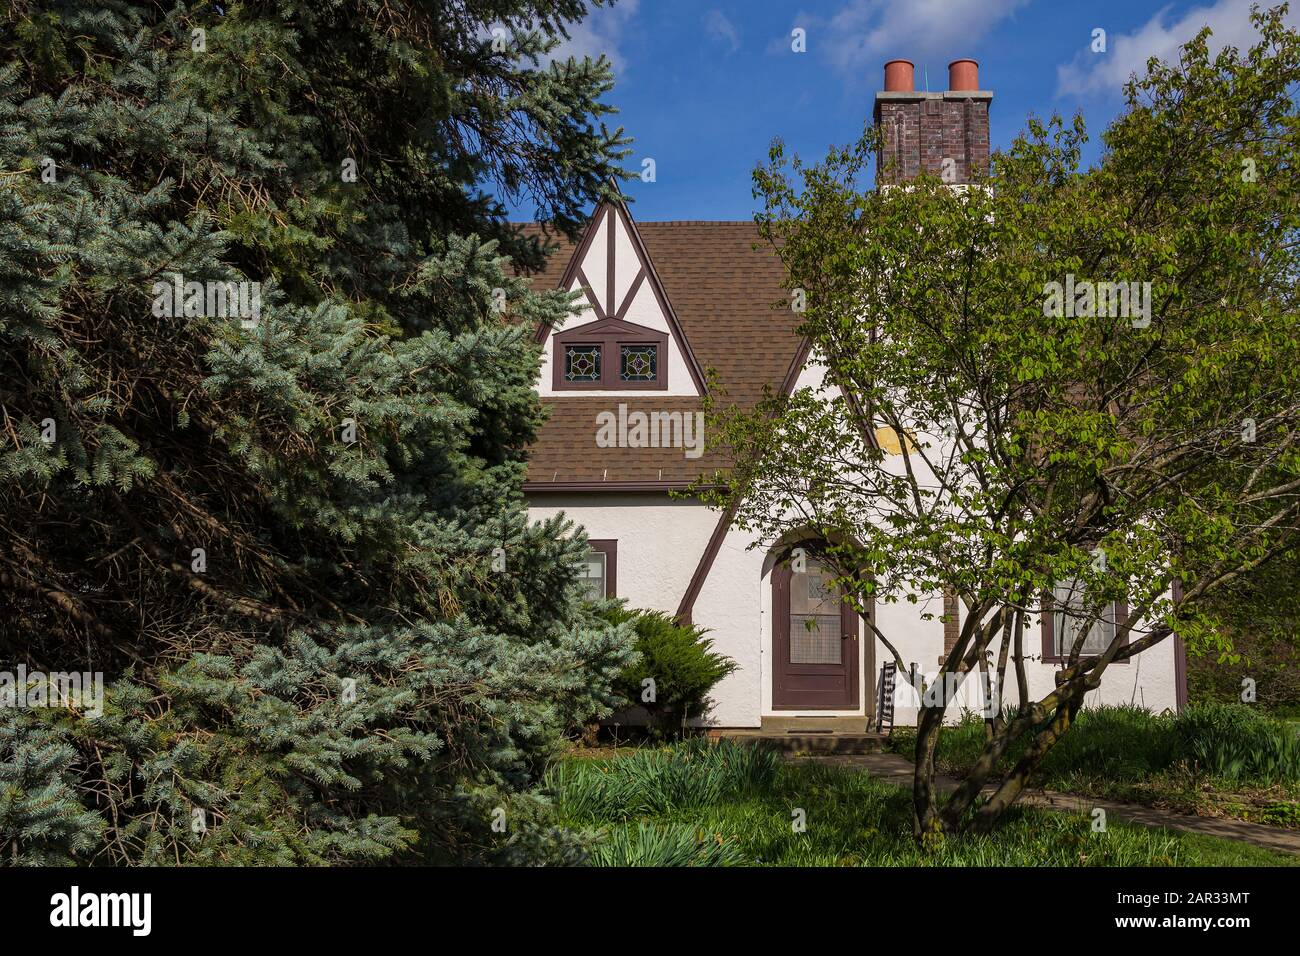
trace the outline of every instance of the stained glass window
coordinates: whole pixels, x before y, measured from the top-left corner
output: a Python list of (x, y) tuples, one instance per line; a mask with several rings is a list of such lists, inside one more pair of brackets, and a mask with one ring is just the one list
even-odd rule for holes
[(627, 382), (654, 382), (657, 377), (657, 345), (626, 345), (621, 347), (620, 370), (620, 380)]
[(568, 382), (599, 382), (601, 377), (601, 355), (599, 346), (579, 345), (565, 346), (564, 357), (564, 380)]

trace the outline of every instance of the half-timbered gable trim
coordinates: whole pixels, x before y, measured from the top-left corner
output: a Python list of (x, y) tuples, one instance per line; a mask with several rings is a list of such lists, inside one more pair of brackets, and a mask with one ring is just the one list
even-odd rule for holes
[(538, 391), (545, 396), (576, 392), (612, 397), (640, 395), (650, 391), (672, 396), (699, 397), (707, 393), (704, 375), (636, 226), (623, 202), (604, 202), (597, 208), (561, 279), (560, 288), (581, 294), (581, 312), (557, 327), (538, 329), (538, 337), (546, 344)]

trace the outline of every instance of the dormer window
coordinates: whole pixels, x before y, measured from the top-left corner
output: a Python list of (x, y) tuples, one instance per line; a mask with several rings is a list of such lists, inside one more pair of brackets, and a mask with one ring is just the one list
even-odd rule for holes
[(668, 334), (616, 319), (605, 319), (558, 333), (554, 337), (554, 386), (555, 390), (664, 390), (668, 387), (666, 362)]

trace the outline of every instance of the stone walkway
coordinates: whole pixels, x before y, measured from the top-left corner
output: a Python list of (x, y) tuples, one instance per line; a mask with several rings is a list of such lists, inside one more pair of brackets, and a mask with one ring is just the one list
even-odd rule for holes
[[(1300, 854), (1300, 831), (1237, 820), (1180, 814), (1133, 804), (1043, 790), (1026, 791), (1017, 803), (1024, 805), (1088, 812), (1097, 807), (1103, 808), (1108, 817), (1152, 827), (1158, 827), (1246, 842), (1275, 851)], [(913, 776), (913, 764), (904, 757), (890, 753), (791, 758), (798, 761), (832, 764), (859, 768), (878, 778), (903, 786), (911, 787)], [(956, 788), (959, 780), (939, 773), (936, 777), (936, 787), (945, 792)], [(991, 792), (993, 787), (985, 787), (986, 792)]]

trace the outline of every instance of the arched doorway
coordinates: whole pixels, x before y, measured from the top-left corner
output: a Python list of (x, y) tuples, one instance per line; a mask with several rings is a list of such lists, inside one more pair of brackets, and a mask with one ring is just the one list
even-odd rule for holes
[(778, 710), (854, 710), (862, 706), (860, 687), (859, 619), (853, 608), (842, 600), (841, 589), (834, 584), (834, 573), (807, 545), (791, 547), (777, 562), (771, 574), (773, 623), (772, 634), (772, 707)]

